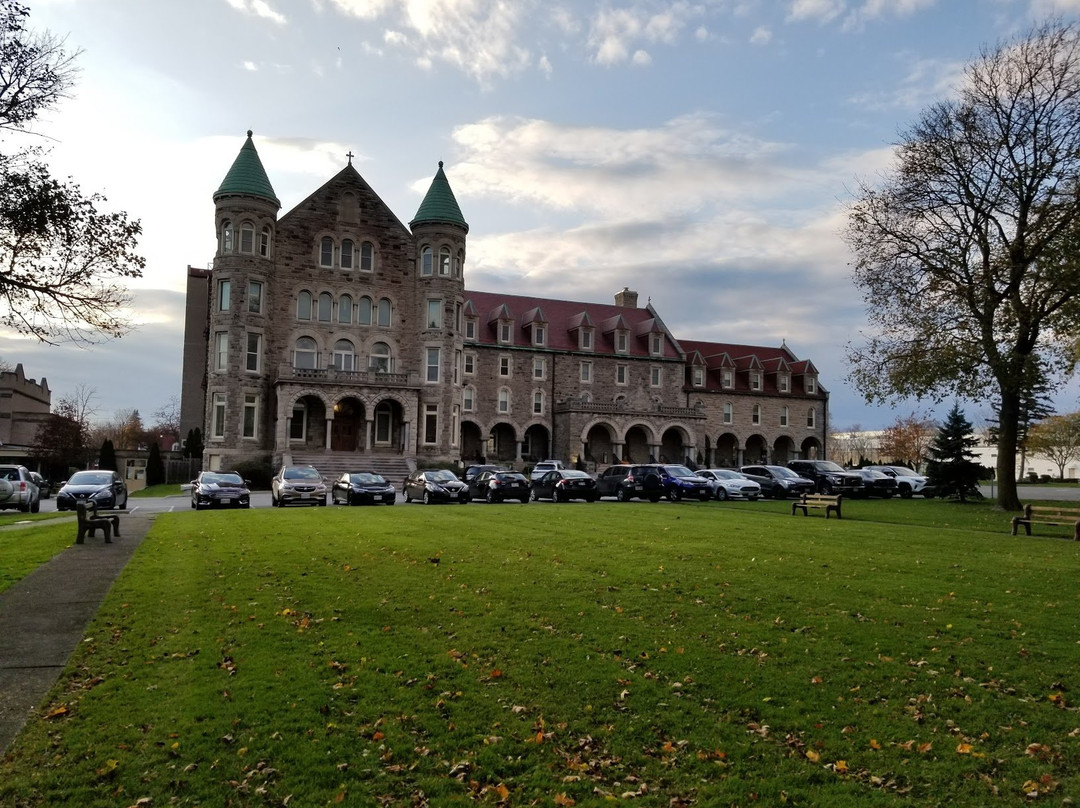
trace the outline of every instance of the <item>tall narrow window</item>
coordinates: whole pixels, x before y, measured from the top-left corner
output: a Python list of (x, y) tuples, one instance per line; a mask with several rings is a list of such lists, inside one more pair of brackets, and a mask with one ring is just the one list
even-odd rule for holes
[(452, 418), (450, 440), (452, 446), (456, 446), (459, 444), (460, 424), (460, 407), (456, 404), (452, 406)]
[(761, 406), (756, 404), (752, 407), (752, 424), (756, 425), (760, 425), (761, 421)]
[(371, 325), (372, 321), (372, 299), (366, 296), (362, 296), (358, 301), (357, 310), (357, 323), (360, 325)]
[(473, 411), (475, 402), (475, 390), (471, 387), (466, 387), (463, 389), (462, 400), (462, 406), (464, 411), (469, 412)]
[(442, 327), (442, 300), (427, 300), (427, 321), (426, 328), (431, 329), (437, 329)]
[(352, 299), (350, 295), (345, 294), (340, 297), (338, 304), (338, 322), (342, 324), (352, 324), (353, 306)]
[(258, 414), (258, 396), (253, 394), (245, 394), (244, 399), (242, 435), (245, 438), (257, 438)]
[(464, 355), (464, 371), (465, 375), (473, 375), (475, 370), (476, 355), (470, 352), (466, 352)]
[(360, 250), (360, 263), (359, 267), (361, 271), (372, 271), (374, 263), (374, 245), (370, 242), (366, 241), (362, 243)]
[(434, 261), (433, 252), (431, 246), (425, 246), (421, 251), (421, 256), (420, 260), (422, 276), (429, 276), (433, 275), (434, 269), (433, 265)]
[(699, 366), (693, 368), (693, 385), (696, 387), (700, 387), (704, 386), (705, 380), (705, 369)]
[(255, 233), (253, 225), (249, 222), (245, 222), (241, 225), (240, 234), (240, 252), (246, 254), (250, 254), (254, 252)]
[(790, 386), (789, 377), (785, 374), (780, 374), (777, 379), (777, 383), (779, 392), (785, 393), (789, 392)]
[(439, 274), (442, 276), (449, 276), (451, 271), (451, 253), (449, 247), (441, 247), (439, 255)]
[(424, 444), (434, 444), (438, 442), (438, 404), (426, 404), (424, 416)]
[(499, 340), (501, 343), (508, 344), (512, 342), (512, 327), (510, 322), (506, 321), (500, 321), (499, 326)]
[(733, 424), (733, 403), (725, 403), (723, 406), (723, 424)]
[(231, 253), (233, 250), (233, 223), (227, 220), (222, 223), (220, 249), (222, 253)]
[(384, 401), (377, 406), (375, 412), (375, 440), (376, 444), (387, 445), (391, 442), (392, 437), (393, 413), (389, 403)]
[(582, 328), (580, 334), (580, 348), (583, 350), (592, 350), (593, 346), (593, 333), (591, 328)]
[(617, 364), (615, 367), (615, 382), (619, 385), (626, 385), (628, 382), (628, 365), (624, 364)]
[(333, 298), (329, 292), (320, 293), (318, 305), (318, 320), (321, 322), (330, 322), (332, 318)]
[(379, 301), (377, 313), (377, 325), (381, 327), (391, 327), (391, 322), (392, 308), (390, 300), (386, 298), (383, 298)]
[(584, 361), (580, 363), (580, 381), (584, 383), (591, 383), (592, 379), (592, 362)]
[(262, 282), (256, 281), (250, 281), (248, 288), (248, 312), (258, 314), (262, 312), (262, 306), (263, 286)]
[(533, 399), (533, 413), (539, 415), (543, 414), (544, 410), (544, 393), (541, 391), (535, 391)]
[(261, 334), (255, 333), (247, 333), (246, 360), (246, 370), (252, 372), (259, 372), (261, 359)]
[(230, 280), (226, 279), (218, 282), (218, 311), (228, 311), (231, 307), (231, 284)]
[(615, 341), (617, 353), (624, 354), (628, 352), (628, 335), (626, 331), (618, 331), (616, 334), (616, 339)]
[(441, 348), (426, 348), (426, 382), (437, 383), (440, 379), (440, 366)]
[(511, 376), (512, 367), (511, 358), (508, 356), (499, 356), (499, 376), (507, 378)]
[(317, 346), (314, 339), (307, 337), (301, 337), (296, 341), (294, 352), (294, 367), (302, 369), (315, 369), (317, 361)]
[(297, 300), (297, 312), (296, 316), (298, 320), (307, 321), (311, 320), (312, 308), (312, 297), (310, 292), (304, 290), (299, 293)]
[(214, 366), (216, 371), (226, 371), (228, 368), (228, 358), (229, 336), (227, 332), (217, 332), (215, 335), (215, 361)]
[(302, 404), (296, 404), (292, 411), (292, 416), (289, 423), (289, 439), (292, 441), (304, 441), (306, 434), (306, 428), (307, 412), (306, 407)]
[(545, 345), (546, 337), (546, 330), (544, 326), (539, 324), (533, 326), (533, 344), (539, 346)]
[(510, 403), (511, 401), (509, 388), (501, 388), (498, 392), (498, 412), (501, 414), (508, 414), (510, 411)]
[(780, 426), (786, 427), (789, 423), (789, 408), (786, 406), (782, 408), (780, 415)]
[(476, 320), (468, 317), (465, 322), (465, 339), (472, 340), (476, 340)]
[(808, 428), (816, 428), (816, 409), (812, 407), (808, 409), (807, 414), (806, 423)]
[(754, 371), (750, 373), (750, 389), (754, 391), (760, 391), (762, 388), (762, 377), (760, 372)]
[(213, 437), (219, 439), (224, 438), (225, 432), (226, 404), (226, 394), (222, 392), (215, 392), (213, 396), (211, 433)]
[(808, 375), (805, 379), (805, 389), (808, 394), (812, 394), (816, 393), (816, 378)]
[(341, 243), (340, 265), (342, 269), (353, 269), (354, 248), (354, 244), (352, 240), (346, 239)]
[(724, 369), (722, 372), (722, 386), (726, 389), (732, 388), (734, 385), (734, 372), (730, 369)]
[(264, 258), (268, 258), (270, 251), (270, 231), (269, 227), (264, 227), (260, 233), (259, 242), (259, 255)]
[(660, 387), (662, 383), (662, 369), (656, 366), (652, 366), (650, 374), (650, 382), (652, 387)]
[(324, 267), (329, 267), (333, 266), (334, 247), (333, 239), (329, 237), (323, 237), (320, 244), (320, 265)]
[(543, 357), (534, 357), (533, 376), (535, 380), (543, 380), (546, 376), (546, 359)]

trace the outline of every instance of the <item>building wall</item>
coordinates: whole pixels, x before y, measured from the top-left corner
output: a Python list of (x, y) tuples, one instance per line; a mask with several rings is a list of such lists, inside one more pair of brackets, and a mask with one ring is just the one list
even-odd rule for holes
[(0, 441), (10, 452), (22, 447), (33, 447), (38, 427), (51, 411), (51, 392), (44, 377), (40, 382), (26, 377), (21, 362), (13, 371), (0, 371)]

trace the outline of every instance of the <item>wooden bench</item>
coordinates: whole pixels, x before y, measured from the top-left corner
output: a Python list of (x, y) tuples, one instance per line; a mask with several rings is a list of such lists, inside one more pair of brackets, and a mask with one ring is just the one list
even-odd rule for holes
[(1028, 536), (1030, 536), (1032, 524), (1073, 527), (1073, 539), (1080, 541), (1080, 508), (1074, 507), (1062, 507), (1047, 505), (1034, 506), (1028, 504), (1024, 509), (1024, 516), (1014, 516), (1011, 521), (1013, 536), (1017, 535), (1018, 526), (1023, 525)]
[(842, 518), (841, 506), (842, 500), (842, 495), (809, 494), (804, 494), (800, 499), (792, 503), (792, 515), (795, 515), (797, 510), (802, 510), (804, 516), (808, 516), (811, 509), (824, 510), (827, 520), (834, 511), (838, 519)]
[(76, 502), (76, 513), (78, 524), (76, 543), (83, 544), (86, 536), (94, 537), (96, 530), (102, 529), (105, 543), (111, 543), (111, 536), (120, 536), (119, 523), (119, 514), (109, 514), (99, 516), (95, 505), (84, 501)]

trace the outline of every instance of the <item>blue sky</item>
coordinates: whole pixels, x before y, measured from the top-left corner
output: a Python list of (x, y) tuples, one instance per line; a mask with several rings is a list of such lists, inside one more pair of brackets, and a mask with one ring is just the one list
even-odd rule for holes
[[(799, 357), (813, 359), (831, 396), (834, 428), (880, 428), (924, 405), (868, 406), (846, 381), (844, 346), (866, 329), (865, 306), (850, 279), (849, 256), (840, 234), (857, 179), (872, 179), (890, 163), (891, 145), (925, 106), (947, 95), (980, 48), (1014, 36), (1051, 14), (1070, 19), (1080, 14), (1080, 0), (291, 0), (34, 0), (30, 24), (67, 37), (68, 48), (81, 50), (79, 79), (71, 98), (37, 124), (54, 170), (142, 221), (147, 271), (135, 287), (137, 331), (123, 339), (88, 349), (43, 346), (0, 333), (0, 357), (49, 382), (55, 399), (82, 384), (96, 388), (99, 419), (135, 407), (146, 417), (179, 393), (186, 269), (207, 266), (214, 252), (212, 196), (250, 130), (285, 212), (341, 169), (350, 150), (359, 171), (403, 222), (414, 215), (440, 159), (470, 227), (466, 283), (472, 289), (605, 302), (626, 285), (653, 302), (678, 338), (789, 346)], [(989, 412), (981, 401), (964, 404), (975, 422)], [(1058, 401), (1062, 412), (1077, 408), (1071, 390)]]

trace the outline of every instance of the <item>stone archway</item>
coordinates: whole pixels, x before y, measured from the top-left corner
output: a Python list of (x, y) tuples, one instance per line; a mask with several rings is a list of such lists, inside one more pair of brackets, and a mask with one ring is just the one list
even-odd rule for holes
[(806, 459), (820, 459), (823, 455), (820, 442), (815, 438), (811, 437), (804, 440), (800, 448), (801, 454), (801, 458)]
[(490, 434), (490, 449), (488, 456), (488, 462), (511, 462), (517, 459), (516, 431), (513, 426), (504, 422), (495, 425)]
[(533, 462), (550, 458), (550, 435), (547, 427), (541, 424), (533, 424), (525, 430), (522, 451), (523, 458)]
[(651, 453), (650, 444), (650, 434), (646, 428), (641, 426), (633, 426), (628, 429), (624, 441), (624, 461), (632, 463), (645, 463), (650, 462)]
[(739, 454), (739, 445), (736, 436), (730, 433), (726, 433), (717, 437), (713, 457), (713, 463), (715, 466), (737, 468), (741, 464)]
[(465, 462), (479, 462), (484, 458), (485, 446), (484, 438), (479, 425), (472, 421), (462, 421), (460, 431), (461, 458)]
[(684, 431), (680, 428), (674, 427), (665, 430), (662, 437), (660, 450), (661, 454), (659, 459), (661, 462), (682, 464), (686, 463), (689, 450)]
[(755, 434), (748, 438), (746, 442), (744, 456), (744, 464), (758, 464), (771, 463), (769, 456), (769, 447), (767, 442), (764, 437), (759, 434)]
[(585, 438), (585, 461), (605, 465), (615, 462), (613, 431), (608, 424), (595, 424), (587, 432)]
[(789, 460), (795, 459), (795, 445), (793, 440), (789, 436), (783, 435), (776, 438), (773, 445), (772, 454), (773, 463), (779, 465), (786, 465)]

